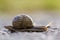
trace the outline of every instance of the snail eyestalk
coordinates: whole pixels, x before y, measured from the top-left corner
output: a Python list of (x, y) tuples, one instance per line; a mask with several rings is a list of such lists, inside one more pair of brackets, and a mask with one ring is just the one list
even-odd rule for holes
[(50, 26), (53, 22), (52, 20), (50, 23), (45, 26), (45, 27), (50, 28)]

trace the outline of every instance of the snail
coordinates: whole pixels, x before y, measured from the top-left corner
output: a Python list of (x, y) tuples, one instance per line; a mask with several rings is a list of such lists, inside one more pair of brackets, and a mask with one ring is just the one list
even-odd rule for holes
[(32, 18), (27, 15), (22, 14), (22, 15), (14, 17), (14, 18), (12, 22), (12, 26), (5, 26), (5, 28), (7, 28), (10, 32), (11, 30), (11, 33), (18, 31), (23, 32), (40, 32), (47, 31), (48, 27), (50, 27), (49, 24), (46, 26), (42, 26), (36, 27), (33, 25), (33, 21)]

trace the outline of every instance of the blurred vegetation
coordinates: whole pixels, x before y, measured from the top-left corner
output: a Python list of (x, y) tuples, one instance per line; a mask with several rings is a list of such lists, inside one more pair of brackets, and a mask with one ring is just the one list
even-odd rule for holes
[(60, 7), (60, 0), (0, 0), (0, 11), (11, 11), (24, 10), (57, 10), (58, 9), (59, 11)]

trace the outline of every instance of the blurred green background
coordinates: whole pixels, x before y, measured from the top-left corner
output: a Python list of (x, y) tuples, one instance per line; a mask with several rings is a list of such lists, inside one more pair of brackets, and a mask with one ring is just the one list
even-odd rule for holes
[(39, 10), (60, 10), (60, 0), (0, 0), (0, 11), (26, 11)]

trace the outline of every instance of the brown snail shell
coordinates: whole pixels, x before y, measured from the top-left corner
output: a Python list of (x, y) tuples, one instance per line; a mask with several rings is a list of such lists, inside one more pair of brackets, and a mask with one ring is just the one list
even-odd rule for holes
[(32, 28), (33, 27), (33, 23), (31, 18), (29, 16), (25, 15), (19, 15), (21, 16), (17, 16), (13, 19), (12, 24), (14, 28), (19, 28), (17, 29), (22, 28)]

